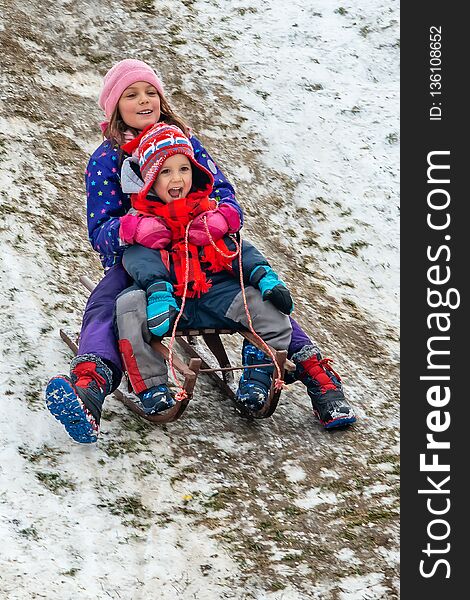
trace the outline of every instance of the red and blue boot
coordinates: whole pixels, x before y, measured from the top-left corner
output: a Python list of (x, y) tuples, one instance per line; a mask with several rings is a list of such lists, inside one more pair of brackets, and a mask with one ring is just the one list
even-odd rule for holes
[(322, 358), (319, 349), (315, 346), (305, 347), (291, 357), (296, 366), (296, 378), (301, 380), (305, 385), (315, 413), (325, 429), (329, 429), (347, 426), (355, 422), (356, 418), (354, 411), (345, 398), (340, 377), (330, 366), (331, 358)]
[(112, 391), (112, 370), (96, 355), (81, 355), (72, 360), (70, 377), (62, 375), (53, 378), (48, 382), (45, 392), (47, 408), (51, 413), (64, 427), (66, 431), (73, 440), (80, 443), (93, 443), (97, 441), (104, 398)]

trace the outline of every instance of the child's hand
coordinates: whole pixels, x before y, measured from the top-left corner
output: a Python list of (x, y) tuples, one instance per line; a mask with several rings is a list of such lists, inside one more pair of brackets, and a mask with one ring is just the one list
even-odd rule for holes
[(148, 248), (157, 249), (161, 249), (167, 246), (171, 240), (171, 232), (162, 220), (156, 217), (148, 216), (131, 215), (127, 214), (120, 218), (120, 225), (119, 236), (125, 243), (132, 244), (137, 243)]
[(203, 219), (207, 218), (207, 225), (211, 237), (214, 242), (222, 238), (228, 233), (234, 233), (240, 229), (240, 218), (236, 209), (228, 204), (221, 204), (218, 208), (212, 211), (207, 211), (197, 216), (194, 220), (189, 231), (189, 242), (197, 246), (205, 246), (210, 244), (210, 240), (207, 234)]
[(169, 331), (180, 309), (173, 294), (173, 286), (168, 282), (162, 281), (158, 281), (149, 286), (147, 293), (148, 297), (147, 316), (147, 324), (151, 333), (157, 337), (161, 337)]
[(250, 283), (256, 287), (261, 291), (262, 297), (265, 301), (269, 300), (278, 310), (288, 315), (293, 311), (294, 305), (291, 295), (284, 283), (272, 269), (271, 267), (263, 265), (255, 268), (250, 275)]

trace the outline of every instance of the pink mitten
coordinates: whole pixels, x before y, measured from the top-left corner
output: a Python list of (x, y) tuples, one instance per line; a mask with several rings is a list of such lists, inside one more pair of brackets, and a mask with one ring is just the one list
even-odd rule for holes
[(148, 217), (136, 215), (124, 215), (120, 220), (120, 225), (119, 236), (124, 242), (130, 244), (137, 243), (149, 248), (156, 249), (161, 249), (167, 246), (171, 240), (171, 232), (160, 218), (150, 216)]
[(207, 220), (207, 226), (211, 237), (214, 242), (222, 238), (227, 233), (237, 232), (240, 227), (240, 218), (236, 209), (227, 204), (223, 204), (213, 211), (207, 211), (197, 216), (194, 220), (189, 231), (189, 242), (198, 246), (210, 245), (210, 240), (206, 232), (203, 220), (205, 217)]
[(219, 205), (217, 210), (224, 216), (228, 224), (228, 233), (235, 233), (239, 231), (241, 227), (241, 222), (240, 215), (236, 208), (227, 203), (223, 203)]

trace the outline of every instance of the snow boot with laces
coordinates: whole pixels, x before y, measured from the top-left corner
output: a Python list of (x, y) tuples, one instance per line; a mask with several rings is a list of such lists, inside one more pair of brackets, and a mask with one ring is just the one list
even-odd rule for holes
[(166, 384), (162, 384), (150, 388), (139, 393), (138, 396), (141, 402), (142, 408), (147, 415), (157, 414), (166, 410), (174, 406), (175, 404), (175, 400), (172, 396)]
[(80, 443), (93, 443), (97, 441), (104, 398), (112, 391), (112, 370), (96, 355), (81, 355), (72, 360), (70, 377), (62, 375), (53, 378), (48, 382), (45, 393), (46, 399), (46, 406), (51, 413), (63, 426), (72, 439)]
[(315, 345), (303, 348), (291, 357), (296, 365), (296, 376), (306, 385), (313, 409), (325, 429), (330, 429), (349, 425), (357, 421), (354, 411), (345, 398), (340, 377), (330, 366), (331, 359), (327, 358), (322, 359), (319, 350)]
[[(236, 393), (236, 400), (251, 412), (257, 412), (262, 408), (268, 399), (272, 381), (274, 367), (260, 367), (258, 368), (244, 369), (243, 373), (240, 379), (238, 389)], [(242, 350), (243, 365), (259, 365), (272, 362), (271, 359), (255, 346), (245, 341)]]

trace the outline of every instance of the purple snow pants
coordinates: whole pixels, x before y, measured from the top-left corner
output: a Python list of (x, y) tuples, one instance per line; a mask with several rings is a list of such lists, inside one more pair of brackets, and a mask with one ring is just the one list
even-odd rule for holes
[(94, 354), (112, 363), (114, 376), (122, 372), (121, 360), (114, 327), (114, 309), (117, 296), (134, 282), (132, 281), (120, 262), (109, 269), (92, 292), (85, 308), (79, 340), (78, 355)]
[[(94, 354), (111, 363), (114, 378), (113, 389), (119, 385), (122, 374), (122, 366), (114, 326), (114, 309), (117, 296), (125, 289), (134, 283), (121, 264), (116, 264), (108, 270), (89, 297), (84, 313), (77, 355)], [(314, 344), (295, 320), (291, 318), (292, 328), (292, 337), (288, 352), (289, 357), (306, 345)]]

